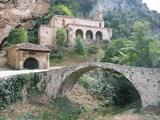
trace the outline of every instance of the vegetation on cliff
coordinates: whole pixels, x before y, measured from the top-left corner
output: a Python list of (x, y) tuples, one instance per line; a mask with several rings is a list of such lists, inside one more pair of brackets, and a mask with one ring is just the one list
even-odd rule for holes
[(16, 28), (12, 30), (11, 31), (9, 34), (8, 39), (8, 43), (13, 45), (16, 44), (27, 42), (29, 41), (28, 36), (28, 31), (23, 28)]

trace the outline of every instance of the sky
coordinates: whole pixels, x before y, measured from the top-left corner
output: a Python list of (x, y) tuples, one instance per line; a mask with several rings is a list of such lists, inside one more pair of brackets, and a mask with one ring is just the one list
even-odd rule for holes
[(152, 10), (157, 10), (160, 14), (160, 0), (141, 0), (144, 2), (142, 3), (147, 3), (147, 6)]

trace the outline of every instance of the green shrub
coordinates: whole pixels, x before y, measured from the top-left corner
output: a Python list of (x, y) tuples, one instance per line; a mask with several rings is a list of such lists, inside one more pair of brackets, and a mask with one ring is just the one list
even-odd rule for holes
[(79, 106), (71, 102), (68, 98), (64, 97), (62, 98), (57, 98), (52, 101), (50, 106), (42, 110), (39, 117), (40, 120), (76, 120), (78, 119), (80, 114), (81, 114), (81, 110)]
[(40, 120), (53, 120), (53, 119), (57, 120), (57, 115), (56, 117), (57, 113), (55, 113), (55, 110), (51, 111), (53, 110), (48, 111), (50, 110), (45, 110), (41, 113), (40, 118)]
[(0, 120), (12, 120), (10, 118), (6, 117), (0, 117)]
[(75, 41), (76, 41), (76, 44), (75, 49), (76, 53), (77, 53), (81, 55), (85, 55), (86, 51), (85, 50), (85, 46), (81, 37), (79, 36), (78, 36)]
[(56, 44), (59, 46), (64, 46), (67, 36), (67, 35), (66, 31), (62, 28), (58, 28), (57, 32), (56, 33)]
[(51, 60), (58, 59), (63, 59), (64, 55), (64, 50), (59, 48), (53, 48), (50, 54), (50, 58)]
[(70, 16), (74, 16), (72, 10), (68, 7), (62, 4), (55, 5), (53, 4), (50, 9), (51, 12), (55, 14), (64, 15)]
[(28, 42), (28, 31), (27, 31), (23, 28), (16, 28), (12, 30), (11, 31), (9, 34), (8, 38), (9, 44), (17, 44), (21, 43)]
[(17, 117), (17, 120), (38, 120), (36, 117), (36, 116), (29, 112), (25, 113), (24, 113)]
[[(97, 98), (105, 100), (108, 103), (104, 103), (111, 106), (123, 106), (134, 103), (134, 102), (139, 101), (140, 101), (140, 97), (139, 94), (132, 84), (123, 76), (117, 73), (108, 72), (107, 74), (106, 72), (105, 78), (100, 79), (96, 80), (95, 78), (86, 76), (81, 77), (79, 83), (84, 87), (91, 93), (92, 93), (97, 96)], [(140, 103), (139, 106), (141, 106)]]
[(28, 85), (29, 89), (28, 87), (28, 91), (29, 93), (36, 84), (38, 82), (35, 80), (35, 76), (34, 76), (31, 74), (28, 75), (18, 75), (11, 78), (6, 79), (8, 80), (1, 79), (0, 82), (0, 109), (4, 109), (6, 106), (16, 102), (23, 99), (22, 92), (23, 89), (25, 85)]
[(58, 120), (76, 120), (78, 119), (80, 114), (81, 114), (81, 111), (78, 105), (72, 103), (68, 98), (64, 97), (62, 98), (58, 98), (54, 100), (53, 105), (53, 109), (56, 109), (58, 114)]
[(99, 50), (99, 48), (95, 46), (89, 46), (88, 49), (88, 53), (91, 54), (97, 54)]

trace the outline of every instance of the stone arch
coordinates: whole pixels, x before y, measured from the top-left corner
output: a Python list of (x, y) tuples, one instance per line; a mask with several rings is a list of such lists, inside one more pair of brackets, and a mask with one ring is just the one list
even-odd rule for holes
[(139, 97), (142, 103), (141, 95), (141, 91), (140, 93), (139, 89), (137, 89), (136, 85), (128, 76), (123, 73), (124, 72), (119, 70), (121, 69), (117, 69), (110, 67), (103, 66), (103, 64), (101, 65), (97, 64), (99, 65), (95, 64), (94, 66), (93, 64), (91, 65), (81, 66), (76, 68), (72, 68), (74, 69), (64, 75), (62, 76), (64, 76), (61, 84), (57, 92), (56, 97), (60, 97), (65, 95), (72, 90), (72, 89), (77, 82), (83, 74), (92, 70), (99, 68), (103, 69), (107, 71), (113, 71), (122, 75), (128, 79), (128, 80), (133, 86), (139, 95)]
[(100, 41), (104, 39), (103, 38), (102, 32), (98, 31), (96, 33), (96, 40)]
[(25, 69), (38, 69), (39, 68), (39, 64), (38, 60), (32, 57), (27, 58), (24, 62), (23, 67)]
[(76, 37), (80, 36), (83, 40), (83, 30), (79, 29), (77, 29), (76, 32)]
[(93, 39), (93, 32), (90, 30), (89, 29), (86, 33), (86, 39), (91, 40)]

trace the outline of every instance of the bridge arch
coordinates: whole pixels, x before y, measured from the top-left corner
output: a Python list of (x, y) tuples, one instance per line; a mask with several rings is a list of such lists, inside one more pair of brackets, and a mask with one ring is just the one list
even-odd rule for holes
[(64, 75), (63, 81), (62, 82), (57, 92), (57, 97), (60, 97), (65, 95), (71, 91), (74, 86), (83, 74), (96, 69), (99, 68), (100, 68), (106, 71), (112, 71), (116, 73), (118, 73), (122, 75), (126, 78), (127, 78), (130, 83), (132, 84), (136, 91), (139, 95), (140, 101), (141, 99), (141, 93), (132, 80), (127, 76), (125, 76), (127, 75), (123, 73), (125, 72), (120, 70), (122, 69), (117, 69), (113, 67), (108, 66), (104, 66), (100, 64), (90, 64), (86, 65), (80, 66), (76, 68), (75, 68)]

